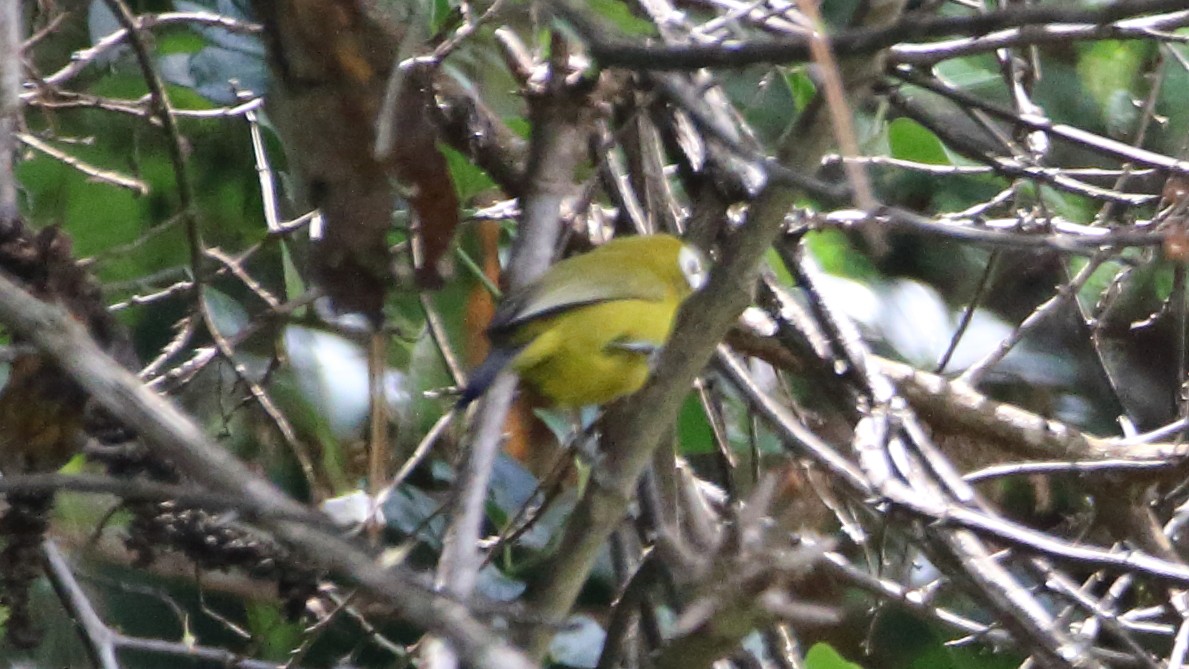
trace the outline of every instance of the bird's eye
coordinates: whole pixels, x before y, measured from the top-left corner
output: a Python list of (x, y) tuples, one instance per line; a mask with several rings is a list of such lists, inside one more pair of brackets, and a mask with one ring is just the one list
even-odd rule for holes
[(686, 244), (679, 253), (678, 261), (681, 270), (693, 291), (699, 290), (706, 283), (708, 276), (707, 263), (703, 254), (697, 249)]

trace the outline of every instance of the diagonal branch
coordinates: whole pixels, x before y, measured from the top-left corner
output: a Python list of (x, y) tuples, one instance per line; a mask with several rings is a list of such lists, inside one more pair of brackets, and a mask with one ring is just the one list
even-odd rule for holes
[(450, 641), (464, 659), (476, 667), (495, 669), (529, 669), (535, 665), (474, 617), (463, 606), (422, 586), (413, 574), (401, 567), (385, 568), (333, 531), (328, 521), (289, 498), (250, 471), (230, 453), (210, 442), (198, 427), (169, 402), (149, 390), (94, 343), (78, 323), (59, 308), (42, 303), (5, 276), (0, 276), (0, 322), (32, 343), (89, 392), (95, 400), (140, 435), (160, 455), (171, 460), (190, 478), (218, 493), (240, 495), (244, 510), (260, 519), (260, 524), (288, 543), (313, 564), (330, 571), (372, 593), (411, 620)]

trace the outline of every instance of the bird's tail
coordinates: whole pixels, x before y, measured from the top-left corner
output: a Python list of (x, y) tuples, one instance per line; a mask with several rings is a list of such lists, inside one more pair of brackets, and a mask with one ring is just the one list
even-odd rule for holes
[(523, 346), (510, 348), (502, 347), (493, 348), (481, 364), (472, 371), (457, 403), (457, 408), (461, 410), (484, 393), (503, 369), (521, 352)]

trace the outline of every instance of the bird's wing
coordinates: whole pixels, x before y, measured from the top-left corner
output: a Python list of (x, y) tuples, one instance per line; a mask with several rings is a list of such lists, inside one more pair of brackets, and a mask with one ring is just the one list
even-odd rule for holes
[(514, 346), (510, 347), (494, 347), (481, 364), (471, 372), (456, 404), (457, 408), (462, 409), (483, 394), (493, 382), (500, 372), (523, 350), (523, 346)]
[[(569, 260), (564, 272), (549, 271), (537, 282), (521, 290), (509, 293), (499, 307), (489, 327), (489, 331), (496, 334), (527, 322), (578, 307), (608, 301), (631, 299), (658, 301), (668, 298), (665, 284), (653, 272), (634, 263), (617, 263), (618, 258), (613, 254), (609, 257), (578, 256)], [(618, 265), (613, 272), (607, 272), (607, 263)]]

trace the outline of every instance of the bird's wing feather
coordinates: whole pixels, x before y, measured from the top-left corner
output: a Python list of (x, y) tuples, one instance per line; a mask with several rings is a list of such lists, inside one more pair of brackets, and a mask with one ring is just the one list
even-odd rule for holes
[(497, 347), (492, 350), (480, 365), (472, 371), (457, 401), (456, 405), (460, 410), (483, 394), (499, 374), (521, 351), (524, 347)]
[[(660, 301), (667, 297), (666, 287), (651, 270), (632, 263), (617, 263), (613, 254), (589, 261), (590, 255), (571, 258), (564, 273), (550, 271), (538, 281), (523, 290), (509, 293), (498, 309), (489, 327), (489, 331), (496, 334), (527, 322), (578, 307), (602, 302), (629, 299)], [(608, 273), (605, 268), (593, 272), (596, 265), (611, 263), (619, 265), (614, 273)]]

